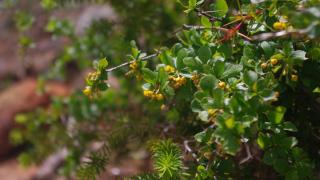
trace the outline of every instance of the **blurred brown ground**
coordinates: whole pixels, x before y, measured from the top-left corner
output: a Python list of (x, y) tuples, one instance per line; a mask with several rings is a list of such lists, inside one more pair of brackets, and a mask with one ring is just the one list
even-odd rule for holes
[[(43, 28), (48, 17), (37, 5), (39, 3), (33, 3), (35, 4), (31, 11), (36, 14), (37, 19), (30, 32), (36, 45), (36, 47), (27, 51), (26, 56), (22, 57), (19, 54), (18, 37), (18, 33), (15, 29), (12, 19), (13, 11), (1, 11), (0, 14), (0, 106), (0, 180), (24, 180), (33, 179), (38, 172), (41, 166), (33, 166), (26, 168), (21, 167), (16, 160), (17, 152), (24, 150), (15, 148), (9, 143), (8, 135), (11, 129), (16, 126), (14, 122), (14, 118), (17, 113), (30, 112), (41, 106), (45, 106), (50, 103), (50, 97), (55, 96), (66, 96), (70, 91), (76, 87), (82, 86), (83, 81), (83, 77), (79, 77), (73, 81), (77, 83), (67, 85), (57, 82), (48, 82), (46, 85), (47, 93), (40, 95), (36, 93), (37, 84), (36, 78), (38, 74), (47, 71), (62, 50), (63, 44), (69, 44), (68, 40), (62, 39), (52, 40), (50, 34), (44, 32)], [(81, 34), (90, 23), (94, 19), (101, 17), (107, 18), (112, 21), (116, 21), (117, 17), (110, 6), (87, 5), (87, 6), (68, 9), (61, 9), (56, 12), (55, 16), (69, 19), (76, 25), (77, 33)], [(122, 177), (136, 174), (150, 167), (150, 161), (147, 157), (143, 160), (130, 157), (123, 157), (117, 162), (113, 162), (106, 167), (106, 171), (98, 179), (116, 179), (116, 177)], [(62, 177), (54, 175), (49, 179), (65, 179)], [(82, 72), (77, 73), (84, 74)]]

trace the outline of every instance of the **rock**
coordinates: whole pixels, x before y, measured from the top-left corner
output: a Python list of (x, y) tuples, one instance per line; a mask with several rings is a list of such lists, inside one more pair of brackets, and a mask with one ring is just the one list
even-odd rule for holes
[(10, 130), (15, 126), (14, 120), (15, 114), (31, 111), (41, 106), (47, 105), (50, 101), (50, 96), (66, 96), (69, 92), (69, 88), (65, 85), (55, 82), (51, 82), (47, 83), (45, 87), (47, 93), (40, 95), (36, 94), (37, 82), (35, 79), (27, 79), (13, 85), (9, 88), (0, 93), (0, 154), (0, 158), (6, 155), (10, 151), (11, 147), (10, 143), (8, 138)]

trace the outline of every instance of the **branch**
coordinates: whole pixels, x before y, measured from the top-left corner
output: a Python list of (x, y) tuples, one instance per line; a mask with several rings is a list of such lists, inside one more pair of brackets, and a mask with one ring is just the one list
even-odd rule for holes
[(50, 155), (43, 163), (40, 167), (36, 174), (35, 173), (34, 179), (49, 179), (53, 178), (54, 174), (57, 169), (65, 159), (68, 153), (68, 151), (65, 147), (54, 154)]
[(244, 143), (244, 144), (246, 151), (247, 157), (246, 157), (240, 161), (239, 165), (240, 163), (240, 165), (248, 161), (253, 158), (252, 154), (251, 153), (249, 145), (246, 143)]
[(257, 35), (253, 36), (252, 39), (258, 41), (270, 40), (271, 39), (277, 38), (294, 37), (296, 38), (308, 36), (308, 33), (313, 30), (314, 27), (315, 29), (318, 24), (318, 22), (314, 22), (306, 28), (305, 29), (293, 30), (282, 31), (271, 33), (273, 32), (268, 33), (264, 33)]
[[(185, 29), (194, 29), (199, 30), (210, 29), (217, 30), (221, 31), (225, 33), (229, 31), (229, 29), (220, 27), (215, 27), (213, 26), (209, 28), (210, 27), (198, 26), (188, 25), (184, 24), (183, 27)], [(239, 32), (237, 32), (238, 35), (244, 38), (249, 41), (252, 41), (253, 39)]]
[(184, 144), (184, 149), (185, 147), (186, 151), (190, 153), (194, 159), (198, 162), (197, 156), (195, 152), (194, 154), (194, 151), (190, 148), (189, 144), (189, 140), (185, 140), (183, 144)]
[[(129, 61), (114, 67), (107, 69), (106, 68), (106, 72), (110, 72), (117, 69), (128, 65), (134, 62), (136, 60), (131, 60), (133, 61)], [(157, 51), (157, 52), (148, 56), (142, 57), (141, 60), (144, 61), (151, 59), (159, 55), (160, 53), (160, 51)]]

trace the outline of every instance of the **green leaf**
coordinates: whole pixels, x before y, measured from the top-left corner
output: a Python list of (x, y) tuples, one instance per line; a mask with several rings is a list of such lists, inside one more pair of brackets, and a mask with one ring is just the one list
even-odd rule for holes
[(263, 134), (259, 134), (258, 138), (257, 139), (257, 143), (261, 149), (264, 149), (266, 146), (266, 139), (265, 141), (266, 138)]
[(207, 46), (203, 46), (198, 50), (197, 54), (200, 59), (203, 63), (207, 63), (208, 60), (212, 57), (212, 53), (209, 47)]
[(300, 61), (307, 60), (306, 56), (306, 52), (301, 50), (296, 50), (298, 51), (293, 51), (292, 54), (291, 53), (293, 59), (297, 61)]
[(269, 119), (275, 123), (278, 124), (282, 122), (284, 114), (285, 114), (286, 110), (286, 108), (282, 106), (279, 106), (275, 108), (275, 110), (269, 113), (268, 114)]
[(225, 70), (222, 76), (220, 77), (223, 78), (228, 78), (233, 77), (239, 75), (243, 68), (243, 66), (238, 64), (236, 64), (226, 63), (225, 66)]
[(211, 92), (218, 82), (218, 80), (212, 75), (207, 75), (203, 77), (202, 77), (200, 81), (200, 86), (203, 91)]
[(221, 89), (214, 89), (212, 92), (212, 96), (214, 100), (214, 104), (215, 108), (222, 108), (222, 107), (224, 104), (224, 91)]
[(206, 136), (206, 133), (205, 132), (202, 132), (198, 133), (194, 136), (196, 141), (199, 142), (203, 142), (203, 140)]
[(199, 100), (197, 99), (193, 99), (193, 101), (191, 103), (191, 108), (193, 112), (198, 112), (202, 111), (202, 108)]
[(200, 64), (199, 65), (195, 58), (191, 57), (187, 57), (183, 59), (183, 62), (185, 65), (193, 70), (193, 69), (197, 69), (201, 67)]
[(159, 57), (162, 63), (168, 65), (173, 66), (173, 59), (170, 55), (169, 51), (164, 51)]
[(216, 14), (218, 17), (224, 17), (228, 11), (229, 7), (228, 9), (228, 5), (225, 0), (217, 0), (215, 1), (214, 10), (217, 11)]
[(314, 93), (320, 93), (320, 87), (318, 87), (314, 89), (313, 92)]
[(186, 56), (187, 57), (188, 54), (187, 49), (183, 48), (179, 50), (177, 57), (176, 66), (178, 70), (181, 70), (184, 66), (183, 60)]
[(145, 81), (150, 83), (153, 84), (156, 82), (157, 75), (158, 74), (154, 72), (147, 68), (144, 68), (142, 69), (143, 77)]
[(258, 77), (257, 73), (256, 73), (253, 71), (246, 71), (243, 75), (243, 79), (246, 84), (250, 86), (251, 86), (257, 81)]
[(189, 13), (195, 9), (197, 5), (197, 0), (189, 0), (188, 7), (188, 9), (184, 11), (187, 13)]
[(267, 59), (268, 59), (274, 54), (275, 50), (274, 46), (275, 44), (275, 43), (264, 41), (260, 44), (260, 45), (264, 52)]
[(106, 69), (107, 65), (108, 67), (108, 62), (106, 58), (102, 58), (104, 59), (100, 59), (98, 63), (98, 68), (99, 70), (103, 70)]
[(286, 121), (286, 123), (285, 121), (283, 126), (284, 130), (293, 132), (297, 132), (297, 128), (296, 127), (292, 122)]
[(218, 60), (215, 62), (214, 68), (214, 72), (217, 78), (218, 76), (218, 78), (221, 77), (224, 72), (225, 68), (225, 62)]
[(269, 149), (271, 150), (268, 150), (264, 153), (263, 158), (263, 162), (266, 164), (271, 166), (272, 164), (273, 166), (273, 163), (276, 157), (275, 152), (273, 149)]
[(201, 23), (204, 27), (209, 28), (211, 28), (212, 25), (209, 19), (210, 18), (204, 17), (206, 16), (201, 16)]

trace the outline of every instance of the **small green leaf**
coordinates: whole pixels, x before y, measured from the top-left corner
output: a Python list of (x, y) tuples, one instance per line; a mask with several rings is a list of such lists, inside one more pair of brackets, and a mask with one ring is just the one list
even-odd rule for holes
[(275, 123), (278, 124), (282, 122), (284, 114), (285, 114), (286, 110), (286, 108), (282, 106), (277, 106), (275, 110), (269, 113), (268, 114), (269, 119)]
[(242, 65), (227, 63), (225, 65), (225, 70), (222, 76), (220, 77), (223, 78), (228, 78), (233, 77), (239, 75), (243, 68), (243, 66)]
[(208, 46), (204, 46), (200, 48), (197, 53), (198, 56), (203, 63), (205, 63), (211, 58), (212, 54), (212, 53), (209, 47)]
[(202, 109), (201, 105), (199, 100), (195, 99), (191, 102), (191, 108), (193, 112), (200, 112)]
[(203, 91), (211, 92), (218, 82), (216, 78), (212, 75), (207, 75), (203, 77), (202, 77), (200, 81), (200, 86)]
[(214, 66), (214, 72), (217, 78), (218, 76), (218, 78), (221, 77), (224, 72), (225, 68), (225, 63), (222, 61), (218, 61), (220, 60), (216, 61), (215, 65)]
[(212, 25), (209, 19), (210, 18), (204, 17), (206, 16), (201, 16), (201, 23), (204, 27), (209, 28), (211, 28)]
[(264, 52), (266, 56), (267, 59), (268, 57), (268, 59), (273, 55), (275, 51), (274, 52), (275, 48), (274, 47), (275, 43), (264, 41), (260, 44), (260, 45)]
[(224, 17), (228, 11), (229, 7), (228, 9), (228, 5), (225, 0), (216, 0), (215, 3), (214, 8), (218, 17)]
[(257, 81), (258, 77), (257, 73), (256, 73), (253, 71), (246, 71), (243, 76), (243, 79), (246, 84), (250, 86), (251, 86)]
[(296, 127), (292, 122), (286, 121), (286, 123), (285, 121), (283, 126), (284, 130), (293, 132), (297, 132), (297, 128)]
[(143, 79), (144, 77), (145, 81), (150, 83), (153, 84), (155, 83), (157, 77), (157, 73), (154, 72), (147, 68), (143, 68), (142, 70), (143, 74)]
[(199, 142), (203, 142), (204, 137), (205, 139), (206, 133), (205, 132), (202, 132), (198, 133), (194, 136), (196, 141)]
[(102, 58), (104, 59), (100, 59), (98, 63), (98, 68), (99, 70), (103, 70), (108, 66), (108, 62), (106, 58)]

